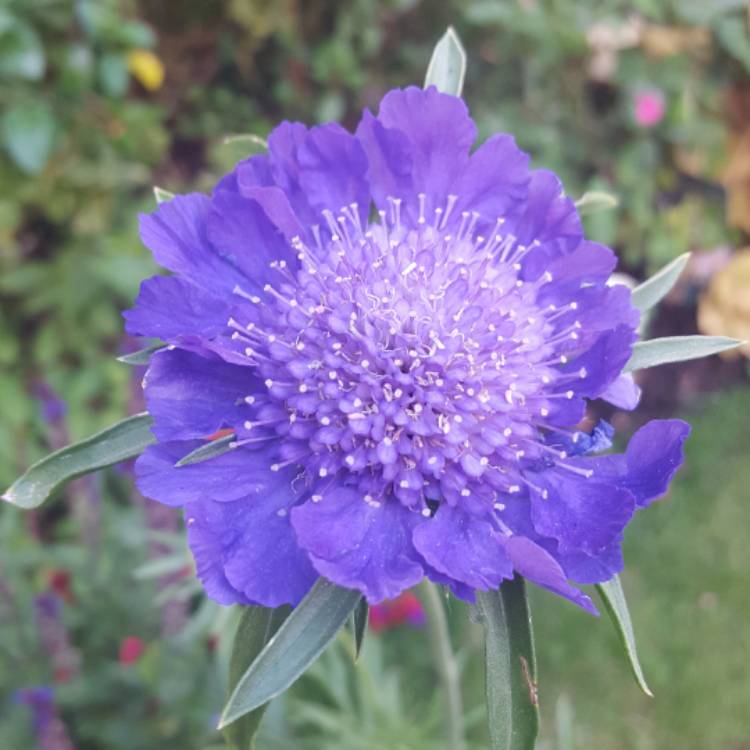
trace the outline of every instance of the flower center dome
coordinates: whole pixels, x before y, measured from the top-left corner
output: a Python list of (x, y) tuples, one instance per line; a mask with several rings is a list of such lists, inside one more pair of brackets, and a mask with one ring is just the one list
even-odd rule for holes
[(563, 462), (565, 454), (542, 443), (543, 433), (554, 428), (555, 415), (575, 400), (570, 382), (586, 375), (585, 370), (562, 374), (558, 368), (577, 345), (580, 323), (575, 318), (576, 303), (539, 305), (540, 292), (553, 280), (549, 271), (533, 281), (523, 278), (521, 261), (530, 250), (502, 232), (502, 219), (487, 238), (477, 234), (478, 214), (462, 213), (460, 221), (448, 222), (456, 197), (428, 221), (423, 206), (416, 221), (403, 221), (399, 200), (392, 199), (379, 221), (362, 227), (355, 205), (343, 209), (339, 218), (325, 212), (331, 239), (311, 247), (296, 237), (292, 243), (300, 266), (294, 270), (282, 260), (272, 263), (278, 281), (265, 285), (263, 297), (235, 289), (243, 301), (230, 323), (245, 355), (256, 364), (260, 386), (245, 399), (255, 413), (238, 432), (238, 443), (250, 445), (283, 436), (274, 470), (301, 462), (314, 500), (320, 500), (335, 480), (359, 487), (366, 502), (379, 504), (389, 493), (414, 510), (430, 515), (438, 499), (454, 504), (502, 507), (502, 495), (517, 493), (528, 481), (518, 470), (520, 459)]

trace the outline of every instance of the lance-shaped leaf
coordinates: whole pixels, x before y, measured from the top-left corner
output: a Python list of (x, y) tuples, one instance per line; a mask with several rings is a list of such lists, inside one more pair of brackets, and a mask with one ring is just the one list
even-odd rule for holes
[[(256, 606), (244, 607), (233, 642), (229, 668), (229, 693), (231, 694), (248, 668), (276, 633), (289, 614), (289, 607), (284, 607), (275, 610)], [(266, 706), (262, 706), (224, 727), (223, 734), (231, 750), (251, 750)]]
[(690, 253), (685, 253), (674, 260), (651, 277), (635, 288), (632, 293), (632, 304), (642, 312), (645, 312), (657, 305), (671, 290), (689, 261)]
[(575, 203), (577, 209), (581, 216), (587, 215), (606, 210), (610, 210), (618, 206), (619, 202), (617, 197), (608, 193), (601, 191), (588, 191), (579, 199)]
[(321, 578), (316, 583), (240, 678), (224, 709), (218, 727), (222, 729), (246, 714), (261, 706), (288, 688), (321, 654), (345, 624), (361, 598), (360, 592), (339, 587)]
[(225, 137), (222, 142), (223, 145), (242, 144), (248, 144), (254, 151), (267, 150), (268, 148), (268, 142), (260, 136), (253, 134), (233, 134)]
[(461, 96), (466, 70), (466, 54), (459, 38), (454, 28), (450, 26), (434, 48), (427, 71), (424, 84), (425, 89), (433, 84), (439, 91), (456, 96)]
[(504, 582), (498, 591), (476, 592), (477, 607), (481, 621), (485, 629), (486, 695), (491, 750), (533, 750), (539, 725), (536, 665), (530, 614), (523, 579), (518, 576), (511, 581)]
[(236, 438), (235, 434), (230, 434), (212, 441), (200, 446), (179, 460), (174, 467), (180, 467), (201, 462), (220, 455), (234, 449)]
[(5, 500), (24, 509), (36, 508), (65, 483), (79, 476), (93, 472), (137, 456), (156, 439), (150, 430), (152, 419), (148, 413), (144, 412), (121, 421), (82, 441), (72, 444), (53, 453), (31, 466), (1, 497)]
[(362, 597), (356, 607), (353, 614), (353, 625), (355, 648), (355, 662), (359, 657), (364, 641), (368, 621), (369, 607), (366, 598)]
[(666, 337), (638, 342), (634, 345), (632, 355), (625, 367), (623, 372), (630, 372), (669, 363), (685, 361), (704, 357), (732, 349), (742, 345), (743, 341), (721, 336), (709, 336), (692, 335), (688, 336)]
[(627, 656), (633, 674), (637, 683), (643, 692), (651, 698), (653, 695), (646, 681), (638, 657), (633, 627), (626, 599), (619, 577), (615, 576), (607, 582), (597, 585), (596, 587), (615, 626)]
[(175, 194), (171, 192), (157, 186), (153, 186), (153, 191), (156, 202), (159, 204), (166, 202), (174, 198)]
[(126, 364), (136, 366), (149, 364), (150, 359), (152, 354), (165, 347), (165, 344), (159, 343), (144, 348), (134, 352), (117, 357), (117, 361)]

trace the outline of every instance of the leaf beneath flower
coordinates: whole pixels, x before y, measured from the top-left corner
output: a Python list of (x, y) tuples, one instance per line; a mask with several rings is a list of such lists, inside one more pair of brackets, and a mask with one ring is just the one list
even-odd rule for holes
[(685, 253), (674, 260), (655, 274), (635, 288), (632, 293), (632, 304), (642, 312), (645, 312), (657, 305), (671, 290), (687, 264), (691, 253)]
[(650, 697), (654, 697), (646, 681), (639, 661), (631, 618), (623, 589), (619, 577), (615, 575), (612, 579), (596, 586), (604, 602), (606, 608), (616, 628), (630, 665), (633, 674), (637, 683), (643, 692)]
[(705, 357), (741, 346), (743, 342), (729, 337), (692, 335), (688, 336), (667, 337), (638, 342), (634, 345), (632, 356), (624, 368), (624, 372), (631, 372), (668, 363), (686, 361)]
[(235, 434), (230, 434), (209, 442), (204, 445), (200, 446), (175, 463), (176, 468), (188, 465), (201, 462), (220, 455), (234, 449), (236, 438)]
[(225, 707), (218, 728), (223, 729), (241, 717), (261, 706), (288, 688), (318, 658), (344, 625), (361, 599), (361, 592), (342, 588), (320, 578), (279, 629), (274, 638), (268, 642), (239, 680)]
[(126, 364), (135, 366), (146, 365), (150, 362), (151, 355), (165, 347), (165, 344), (159, 343), (144, 348), (134, 352), (117, 357), (117, 361)]
[(150, 430), (152, 418), (148, 413), (144, 412), (119, 422), (82, 441), (67, 446), (53, 453), (31, 466), (2, 496), (5, 501), (26, 509), (31, 509), (39, 506), (58, 489), (72, 479), (108, 467), (139, 455), (149, 445), (156, 441)]
[(499, 591), (476, 592), (477, 608), (486, 633), (486, 700), (492, 750), (533, 750), (539, 725), (536, 666), (530, 615), (523, 578), (518, 576), (513, 580), (503, 582)]

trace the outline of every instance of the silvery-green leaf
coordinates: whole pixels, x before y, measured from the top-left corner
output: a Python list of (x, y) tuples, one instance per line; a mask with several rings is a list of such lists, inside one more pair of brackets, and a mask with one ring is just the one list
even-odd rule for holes
[(742, 345), (743, 341), (721, 336), (708, 336), (693, 335), (687, 336), (666, 337), (637, 342), (634, 346), (632, 355), (624, 369), (625, 373), (669, 363), (685, 361), (705, 357), (735, 348)]
[(654, 697), (646, 681), (639, 661), (631, 618), (623, 589), (619, 577), (615, 576), (608, 581), (597, 585), (596, 587), (602, 598), (612, 621), (616, 628), (630, 665), (633, 674), (637, 683), (643, 692), (650, 697)]
[(456, 96), (461, 96), (463, 88), (466, 69), (466, 54), (459, 38), (454, 28), (450, 26), (434, 48), (427, 71), (424, 84), (424, 88), (434, 85), (439, 91)]
[(645, 312), (657, 305), (669, 292), (673, 287), (689, 260), (690, 253), (685, 253), (674, 260), (651, 277), (640, 284), (632, 292), (632, 304), (641, 311)]
[(144, 412), (119, 422), (81, 441), (60, 449), (31, 466), (2, 496), (5, 501), (26, 509), (38, 507), (61, 486), (75, 478), (121, 462), (139, 455), (149, 445), (156, 440), (150, 430), (152, 418), (148, 413)]
[(611, 194), (601, 191), (588, 191), (574, 203), (580, 216), (592, 214), (599, 211), (610, 210), (618, 206), (619, 202), (618, 198)]
[(538, 701), (536, 678), (536, 664), (530, 616), (524, 580), (518, 576), (513, 580), (503, 582), (499, 591), (476, 591), (477, 610), (485, 632), (486, 680), (486, 698), (491, 750), (533, 750), (539, 726)]
[[(229, 668), (229, 693), (231, 694), (246, 671), (275, 634), (289, 614), (289, 607), (284, 607), (275, 610), (256, 606), (242, 607), (242, 614), (234, 638)], [(245, 715), (224, 727), (223, 734), (231, 750), (251, 750), (254, 746), (255, 737), (266, 706), (264, 705)]]
[(117, 361), (126, 364), (135, 366), (146, 365), (149, 363), (152, 354), (165, 347), (165, 344), (159, 343), (144, 348), (134, 352), (117, 357)]
[(353, 623), (355, 647), (355, 661), (359, 658), (364, 640), (368, 621), (369, 607), (366, 598), (362, 597), (356, 607), (353, 614)]
[(288, 688), (321, 654), (345, 624), (360, 600), (362, 594), (355, 590), (345, 589), (320, 578), (250, 665), (239, 680), (225, 707), (220, 720), (219, 729), (223, 729), (241, 717), (261, 706)]
[(206, 443), (200, 446), (185, 456), (176, 463), (174, 467), (180, 467), (201, 462), (220, 455), (234, 449), (236, 438), (235, 434), (231, 434)]
[(162, 203), (166, 202), (174, 198), (175, 194), (171, 192), (157, 186), (153, 187), (154, 196), (158, 205)]
[(236, 143), (247, 144), (253, 147), (253, 150), (268, 150), (268, 143), (266, 139), (254, 134), (233, 134), (225, 137), (222, 141), (223, 145), (238, 144)]

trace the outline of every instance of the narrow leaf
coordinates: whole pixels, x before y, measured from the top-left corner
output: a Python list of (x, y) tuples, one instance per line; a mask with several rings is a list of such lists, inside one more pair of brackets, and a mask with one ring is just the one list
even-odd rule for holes
[(206, 443), (200, 446), (185, 456), (176, 463), (174, 467), (180, 467), (201, 462), (220, 455), (234, 449), (236, 438), (235, 434), (231, 434)]
[[(288, 615), (290, 610), (286, 607), (275, 610), (254, 606), (244, 607), (234, 638), (229, 668), (229, 693), (231, 693), (254, 660), (275, 634)], [(251, 750), (254, 746), (254, 740), (266, 706), (262, 706), (224, 727), (223, 732), (227, 744), (234, 750)]]
[(624, 371), (629, 372), (674, 362), (687, 361), (704, 357), (735, 348), (743, 344), (743, 341), (721, 336), (708, 336), (693, 335), (689, 336), (666, 337), (637, 342), (634, 346), (631, 358), (625, 366)]
[(601, 211), (610, 210), (618, 206), (619, 202), (618, 197), (602, 191), (588, 191), (579, 199), (575, 203), (578, 212), (580, 216), (589, 215)]
[(623, 589), (619, 577), (615, 576), (603, 584), (597, 584), (596, 588), (601, 596), (612, 621), (616, 628), (629, 662), (633, 674), (641, 690), (649, 697), (654, 697), (646, 681), (639, 661), (631, 618)]
[(82, 441), (60, 449), (31, 466), (2, 496), (5, 501), (26, 509), (38, 507), (56, 490), (70, 480), (137, 456), (155, 439), (150, 430), (152, 419), (148, 413), (144, 412), (121, 421)]
[(424, 84), (424, 89), (434, 84), (440, 92), (460, 97), (463, 89), (466, 68), (466, 54), (461, 42), (454, 28), (450, 26), (434, 48), (428, 67)]
[(223, 145), (239, 144), (247, 144), (251, 146), (256, 150), (268, 150), (268, 142), (263, 138), (254, 134), (233, 134), (225, 137), (222, 141)]
[(158, 205), (162, 203), (166, 202), (174, 198), (175, 194), (171, 192), (157, 186), (153, 187), (154, 196)]
[(165, 344), (159, 343), (144, 348), (134, 352), (117, 357), (117, 361), (126, 364), (135, 366), (146, 365), (149, 363), (151, 355), (157, 351), (165, 347)]
[(355, 662), (359, 657), (364, 641), (368, 621), (369, 607), (366, 599), (362, 596), (354, 611), (353, 618), (353, 622), (355, 646)]
[(321, 578), (316, 583), (240, 678), (224, 709), (219, 725), (220, 730), (262, 705), (288, 688), (321, 654), (344, 625), (361, 598), (359, 591), (341, 588)]
[(518, 576), (511, 581), (504, 582), (498, 591), (477, 592), (477, 608), (485, 630), (486, 682), (486, 694), (491, 750), (533, 750), (539, 726), (536, 665), (532, 631), (524, 580)]
[(669, 293), (687, 264), (691, 253), (685, 253), (674, 260), (655, 274), (635, 288), (632, 293), (632, 304), (642, 312), (646, 312), (657, 304)]

